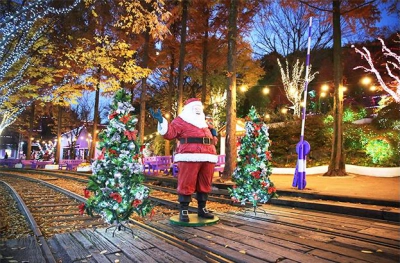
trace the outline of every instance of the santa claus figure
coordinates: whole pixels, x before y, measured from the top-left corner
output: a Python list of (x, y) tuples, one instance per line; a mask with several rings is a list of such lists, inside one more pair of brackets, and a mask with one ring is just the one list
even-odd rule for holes
[(180, 211), (179, 220), (183, 222), (189, 222), (188, 206), (191, 201), (191, 195), (196, 192), (196, 198), (198, 202), (198, 216), (202, 218), (211, 219), (215, 217), (206, 208), (206, 204), (211, 187), (215, 164), (218, 159), (215, 146), (217, 142), (216, 131), (208, 126), (206, 122), (202, 104), (200, 100), (196, 98), (192, 98), (187, 100), (181, 114), (170, 123), (164, 118), (159, 110), (155, 112), (150, 108), (151, 116), (158, 121), (158, 131), (165, 139), (169, 140), (178, 139), (178, 145), (174, 159), (178, 166), (178, 187), (177, 185), (178, 200), (180, 204)]

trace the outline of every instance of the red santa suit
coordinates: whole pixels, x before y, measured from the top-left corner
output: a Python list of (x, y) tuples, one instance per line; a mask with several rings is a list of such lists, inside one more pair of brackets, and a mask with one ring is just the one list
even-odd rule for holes
[(190, 195), (195, 192), (200, 193), (210, 193), (215, 164), (218, 160), (215, 145), (218, 139), (212, 135), (210, 130), (205, 121), (205, 117), (203, 112), (196, 114), (192, 107), (201, 106), (201, 102), (196, 99), (191, 99), (187, 101), (181, 114), (169, 124), (165, 118), (158, 126), (158, 131), (164, 138), (169, 140), (176, 139), (179, 141), (174, 158), (174, 162), (177, 162), (178, 168), (178, 182), (177, 193), (180, 195)]

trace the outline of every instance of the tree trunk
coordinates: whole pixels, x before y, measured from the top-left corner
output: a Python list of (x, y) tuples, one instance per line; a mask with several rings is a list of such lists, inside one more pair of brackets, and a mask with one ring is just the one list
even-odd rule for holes
[[(167, 113), (169, 117), (170, 118), (166, 120), (170, 121), (173, 117), (172, 112), (173, 98), (175, 98), (174, 81), (175, 58), (175, 55), (172, 51), (170, 55), (171, 57), (170, 67), (169, 78), (168, 89), (169, 89), (166, 108), (167, 110), (166, 115)], [(171, 154), (170, 146), (170, 142), (169, 140), (165, 140), (165, 156), (170, 156)]]
[(237, 32), (238, 0), (231, 0), (229, 12), (228, 41), (227, 75), (228, 79), (227, 94), (227, 110), (226, 114), (227, 118), (226, 133), (226, 162), (223, 173), (222, 179), (230, 179), (236, 166), (237, 153), (236, 130), (236, 60), (236, 50)]
[[(147, 77), (146, 77), (142, 79), (141, 86), (140, 110), (139, 123), (139, 135), (140, 143), (143, 144), (144, 140), (145, 121), (146, 111), (147, 89)], [(144, 68), (148, 68), (149, 54), (150, 36), (148, 28), (144, 34), (145, 41), (143, 51), (143, 56), (142, 67)]]
[(333, 0), (333, 60), (334, 82), (334, 121), (331, 158), (327, 173), (323, 176), (342, 176), (346, 175), (345, 166), (345, 157), (343, 147), (343, 100), (342, 77), (343, 68), (341, 58), (341, 33), (340, 16), (341, 18), (340, 9), (340, 0)]
[[(35, 103), (33, 100), (31, 107), (31, 109), (29, 123), (28, 137), (27, 144), (27, 152), (26, 159), (30, 160), (31, 158), (32, 138), (31, 140), (32, 136), (34, 122), (35, 110)], [(60, 142), (57, 142), (57, 146), (59, 143)]]
[(188, 11), (188, 0), (182, 0), (182, 15), (181, 32), (180, 53), (178, 71), (178, 114), (182, 112), (183, 106), (183, 86), (184, 72), (183, 72), (185, 60), (185, 56), (186, 34), (187, 21)]
[(209, 7), (206, 7), (204, 20), (205, 26), (203, 41), (202, 70), (202, 95), (201, 100), (204, 106), (207, 104), (207, 72), (208, 52), (208, 42), (209, 18), (210, 12), (208, 8)]
[[(94, 159), (95, 155), (96, 145), (97, 139), (97, 135), (96, 130), (97, 132), (97, 127), (99, 120), (99, 109), (100, 89), (100, 85), (98, 84), (96, 89), (95, 98), (94, 115), (93, 124), (92, 137), (92, 141), (90, 149), (90, 156), (89, 154), (90, 160)], [(100, 73), (101, 69), (99, 67), (99, 71), (98, 73), (100, 79)], [(99, 82), (100, 84), (100, 80), (99, 78)]]

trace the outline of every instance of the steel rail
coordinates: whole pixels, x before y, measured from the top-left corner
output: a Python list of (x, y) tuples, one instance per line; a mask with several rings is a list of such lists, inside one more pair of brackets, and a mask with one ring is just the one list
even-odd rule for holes
[(2, 183), (7, 187), (11, 195), (17, 203), (20, 210), (27, 220), (28, 221), (32, 231), (33, 231), (34, 235), (40, 244), (40, 249), (42, 250), (42, 254), (45, 259), (47, 263), (55, 263), (57, 262), (53, 254), (52, 253), (50, 248), (39, 227), (39, 226), (34, 218), (25, 202), (23, 200), (14, 188), (6, 182), (2, 181), (0, 181)]

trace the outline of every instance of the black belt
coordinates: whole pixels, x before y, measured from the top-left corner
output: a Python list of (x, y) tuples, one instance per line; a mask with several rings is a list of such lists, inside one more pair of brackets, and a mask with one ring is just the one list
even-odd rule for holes
[(186, 138), (180, 138), (179, 141), (181, 144), (190, 143), (194, 143), (210, 145), (212, 141), (212, 139), (207, 137), (190, 137)]

